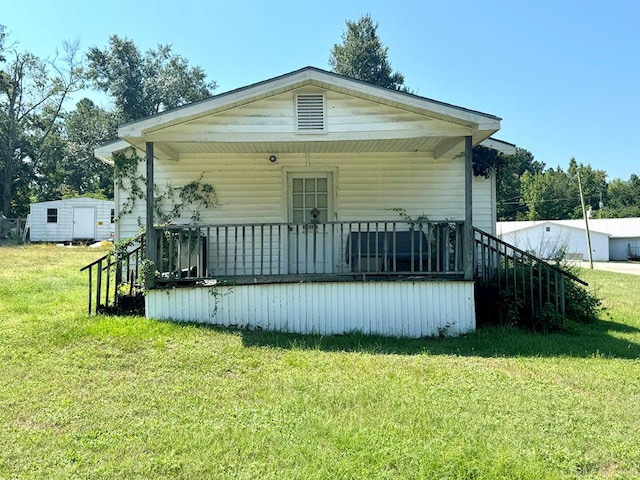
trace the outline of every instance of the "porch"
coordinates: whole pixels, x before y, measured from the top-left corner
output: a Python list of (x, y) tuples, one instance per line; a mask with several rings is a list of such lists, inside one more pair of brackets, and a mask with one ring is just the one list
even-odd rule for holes
[(373, 334), (414, 337), (440, 335), (457, 335), (476, 328), (476, 307), (500, 315), (498, 304), (487, 305), (487, 292), (494, 291), (503, 301), (510, 297), (523, 308), (523, 314), (534, 316), (554, 311), (563, 318), (566, 313), (565, 288), (568, 282), (586, 283), (571, 274), (478, 229), (474, 229), (473, 280), (465, 279), (464, 222), (363, 222), (282, 223), (156, 227), (155, 269), (144, 287), (145, 240), (144, 236), (122, 255), (104, 257), (84, 268), (89, 271), (89, 314), (95, 297), (95, 311), (121, 304), (131, 295), (145, 290), (146, 313), (148, 317), (301, 333), (336, 334), (357, 331)]
[(460, 279), (464, 277), (462, 237), (464, 222), (458, 221), (385, 222), (371, 221), (357, 222), (269, 223), (155, 227), (156, 246), (154, 253), (155, 274), (151, 286), (155, 288), (183, 284), (193, 285), (224, 281), (229, 284), (258, 284), (309, 281), (315, 282), (387, 279)]

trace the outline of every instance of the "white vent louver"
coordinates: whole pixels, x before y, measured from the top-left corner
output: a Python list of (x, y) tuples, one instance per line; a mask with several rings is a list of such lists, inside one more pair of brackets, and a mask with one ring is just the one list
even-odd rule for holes
[(303, 133), (325, 132), (325, 127), (324, 100), (324, 95), (320, 94), (301, 94), (296, 96), (297, 131)]

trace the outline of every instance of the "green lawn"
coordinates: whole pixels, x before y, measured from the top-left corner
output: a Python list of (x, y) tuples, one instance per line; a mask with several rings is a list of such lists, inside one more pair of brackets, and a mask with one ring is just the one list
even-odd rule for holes
[(291, 478), (310, 479), (359, 478), (520, 478), (640, 478), (640, 277), (587, 270), (582, 276), (597, 288), (607, 308), (600, 323), (569, 334), (536, 335), (507, 329), (493, 329), (454, 339), (399, 340), (358, 336), (322, 337), (239, 331), (149, 321), (141, 317), (86, 316), (86, 274), (78, 269), (105, 252), (96, 249), (31, 246), (0, 248), (0, 478), (72, 479), (137, 478)]

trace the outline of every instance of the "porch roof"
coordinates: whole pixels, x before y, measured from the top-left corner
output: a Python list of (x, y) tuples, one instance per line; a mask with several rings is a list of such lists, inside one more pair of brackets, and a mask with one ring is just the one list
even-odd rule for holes
[[(438, 157), (456, 149), (463, 151), (463, 136), (471, 136), (475, 146), (500, 129), (500, 117), (445, 103), (416, 95), (380, 87), (312, 67), (306, 67), (293, 72), (215, 96), (208, 99), (173, 109), (120, 126), (118, 134), (125, 143), (114, 143), (96, 149), (96, 156), (104, 158), (128, 145), (144, 150), (145, 141), (155, 142), (155, 155), (159, 158), (178, 160), (181, 154), (237, 153), (275, 154), (280, 153), (348, 153), (375, 152), (423, 152)], [(411, 127), (381, 131), (363, 131), (344, 133), (329, 132), (325, 135), (297, 135), (253, 132), (249, 135), (218, 135), (207, 128), (207, 119), (239, 107), (282, 94), (308, 88), (319, 89), (374, 103), (384, 108), (391, 108), (423, 119), (437, 126), (433, 131)]]

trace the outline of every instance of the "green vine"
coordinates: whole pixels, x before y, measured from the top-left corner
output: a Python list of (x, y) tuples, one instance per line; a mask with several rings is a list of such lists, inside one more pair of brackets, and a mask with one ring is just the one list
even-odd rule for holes
[(173, 187), (169, 182), (162, 193), (156, 184), (154, 187), (154, 213), (157, 223), (161, 225), (167, 225), (173, 223), (176, 219), (181, 217), (185, 212), (189, 212), (191, 223), (195, 224), (199, 222), (201, 218), (200, 210), (203, 208), (216, 208), (218, 205), (215, 189), (211, 184), (201, 182), (205, 172), (203, 172), (198, 179), (187, 184), (181, 187)]
[[(155, 223), (161, 225), (172, 224), (185, 213), (189, 212), (190, 221), (195, 224), (201, 220), (201, 208), (216, 208), (218, 204), (215, 188), (210, 183), (202, 182), (204, 171), (198, 179), (180, 187), (173, 187), (169, 182), (163, 190), (158, 185), (154, 183), (154, 209)], [(146, 200), (146, 177), (139, 172), (139, 166), (145, 160), (138, 155), (135, 149), (132, 147), (113, 154), (115, 169), (115, 181), (120, 191), (127, 191), (128, 195), (122, 202), (118, 217), (132, 213), (138, 200)]]
[(406, 209), (402, 208), (391, 208), (387, 210), (396, 212), (405, 222), (409, 224), (410, 229), (413, 230), (417, 225), (420, 230), (424, 224), (429, 222), (428, 217), (424, 214), (414, 218), (409, 215)]
[[(215, 281), (208, 290), (210, 295), (213, 297), (214, 301), (213, 311), (211, 313), (211, 318), (215, 320), (218, 310), (220, 301), (223, 296), (229, 295), (233, 293), (233, 284), (227, 281)], [(229, 287), (224, 294), (220, 289), (223, 287)]]
[[(145, 189), (146, 181), (144, 175), (138, 172), (139, 165), (144, 159), (136, 154), (136, 150), (132, 147), (113, 153), (115, 182), (120, 191), (128, 191), (128, 197), (122, 201), (119, 213), (120, 216), (132, 213), (137, 200), (144, 200), (146, 197)], [(125, 180), (128, 180), (129, 185), (125, 187)]]
[(489, 178), (491, 171), (499, 171), (506, 163), (503, 155), (496, 150), (486, 147), (477, 144), (473, 149), (472, 153), (473, 169), (474, 176), (481, 176), (485, 178)]

